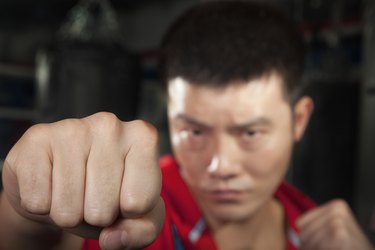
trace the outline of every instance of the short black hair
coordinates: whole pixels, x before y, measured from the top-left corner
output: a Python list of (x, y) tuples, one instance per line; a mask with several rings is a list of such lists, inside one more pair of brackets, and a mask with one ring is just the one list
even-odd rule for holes
[(193, 6), (175, 21), (166, 33), (160, 47), (160, 70), (162, 81), (165, 86), (170, 79), (181, 77), (193, 84), (223, 87), (234, 82), (240, 82), (252, 80), (274, 72), (278, 73), (284, 81), (287, 100), (294, 103), (300, 85), (304, 64), (305, 46), (302, 33), (294, 22), (282, 11), (271, 5), (246, 1), (212, 1)]

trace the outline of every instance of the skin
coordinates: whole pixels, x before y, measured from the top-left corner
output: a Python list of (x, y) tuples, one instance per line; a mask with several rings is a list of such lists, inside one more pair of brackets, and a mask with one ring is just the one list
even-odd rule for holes
[(162, 226), (164, 211), (163, 201), (160, 197), (161, 175), (158, 165), (158, 140), (155, 128), (142, 121), (122, 122), (110, 113), (99, 113), (83, 119), (69, 119), (50, 124), (42, 124), (31, 127), (10, 151), (5, 161), (3, 172), (4, 192), (1, 196), (1, 203), (0, 217), (2, 224), (0, 235), (0, 249), (49, 249), (53, 247), (60, 249), (80, 249), (82, 239), (67, 233), (90, 238), (99, 238), (101, 247), (110, 250), (139, 248), (147, 245), (155, 239)]
[[(283, 178), (288, 166), (294, 142), (300, 139), (305, 128), (312, 109), (312, 102), (310, 98), (304, 96), (297, 104), (294, 111), (284, 97), (282, 79), (276, 74), (271, 74), (251, 81), (231, 84), (227, 87), (219, 88), (208, 87), (191, 84), (181, 78), (172, 79), (169, 83), (168, 94), (168, 111), (171, 140), (175, 156), (180, 165), (181, 173), (201, 208), (206, 219), (213, 232), (222, 237), (216, 237), (217, 241), (224, 238), (228, 241), (232, 237), (227, 237), (220, 232), (227, 231), (226, 235), (236, 235), (234, 242), (245, 242), (241, 245), (261, 248), (268, 240), (257, 243), (256, 238), (267, 239), (269, 235), (278, 235), (279, 242), (284, 240), (281, 206), (273, 197), (273, 193)], [(240, 237), (245, 228), (247, 233), (252, 231), (255, 237)], [(278, 227), (268, 227), (274, 222)], [(275, 244), (279, 248), (282, 244)]]
[[(161, 229), (164, 215), (164, 203), (160, 197), (161, 177), (158, 165), (158, 146), (157, 131), (149, 124), (141, 121), (123, 122), (111, 113), (98, 113), (82, 119), (70, 119), (48, 124), (41, 124), (31, 127), (12, 148), (5, 160), (3, 171), (4, 192), (0, 195), (0, 249), (8, 250), (80, 249), (83, 239), (78, 236), (98, 238), (102, 249), (114, 250), (125, 249), (138, 249), (148, 245), (156, 238)], [(227, 88), (215, 89), (194, 86), (182, 81), (170, 81), (168, 104), (172, 143), (183, 176), (200, 205), (220, 249), (283, 249), (285, 238), (282, 207), (271, 195), (281, 180), (286, 170), (294, 142), (300, 139), (307, 124), (312, 108), (312, 100), (307, 97), (301, 98), (294, 107), (290, 107), (281, 93), (281, 78), (273, 74), (245, 83), (236, 83)], [(328, 250), (373, 249), (356, 222), (345, 201), (336, 200), (305, 213), (298, 222), (301, 232), (301, 249)]]
[(301, 234), (300, 236), (302, 245), (301, 250), (308, 250), (321, 249), (328, 250), (334, 250), (338, 249), (342, 250), (359, 249), (373, 250), (375, 249), (362, 232), (348, 204), (344, 200), (336, 199), (312, 210), (305, 214), (299, 219), (298, 224), (301, 230)]

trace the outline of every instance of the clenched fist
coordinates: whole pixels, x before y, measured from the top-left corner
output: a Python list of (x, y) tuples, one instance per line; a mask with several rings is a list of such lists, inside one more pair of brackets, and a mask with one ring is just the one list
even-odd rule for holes
[(29, 129), (10, 151), (5, 161), (3, 171), (4, 193), (2, 200), (22, 218), (36, 225), (22, 230), (21, 234), (27, 234), (27, 230), (36, 230), (44, 225), (57, 230), (61, 229), (84, 237), (99, 238), (101, 247), (107, 249), (139, 248), (148, 245), (157, 237), (163, 223), (164, 205), (160, 196), (161, 182), (161, 175), (158, 163), (158, 142), (156, 129), (143, 121), (121, 122), (115, 115), (108, 113), (98, 113), (83, 119), (67, 119), (55, 123), (35, 125)]
[(348, 205), (342, 200), (334, 200), (310, 211), (301, 217), (298, 222), (301, 232), (300, 239), (301, 237), (301, 249), (306, 250), (374, 250), (374, 249), (361, 230), (354, 217)]

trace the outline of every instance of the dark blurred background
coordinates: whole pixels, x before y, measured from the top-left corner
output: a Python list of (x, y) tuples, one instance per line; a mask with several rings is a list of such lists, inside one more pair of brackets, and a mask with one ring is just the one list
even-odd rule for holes
[[(0, 166), (10, 148), (28, 127), (39, 122), (49, 122), (68, 117), (81, 117), (99, 111), (108, 111), (116, 113), (123, 120), (139, 118), (148, 120), (158, 127), (160, 132), (162, 153), (169, 153), (165, 109), (156, 68), (159, 42), (169, 24), (183, 11), (200, 0), (81, 0), (0, 0)], [(268, 2), (281, 6), (300, 26), (304, 34), (308, 50), (304, 81), (307, 87), (305, 91), (315, 99), (315, 111), (305, 137), (297, 146), (290, 171), (287, 178), (319, 203), (335, 198), (342, 198), (349, 202), (361, 224), (374, 242), (375, 235), (375, 0), (268, 0)]]

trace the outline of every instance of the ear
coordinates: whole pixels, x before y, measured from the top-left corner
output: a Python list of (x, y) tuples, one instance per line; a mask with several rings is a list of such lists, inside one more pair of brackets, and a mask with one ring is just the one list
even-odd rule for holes
[(302, 137), (309, 121), (314, 108), (314, 104), (312, 99), (311, 98), (307, 96), (302, 96), (297, 102), (294, 107), (294, 135), (294, 139), (297, 143)]

